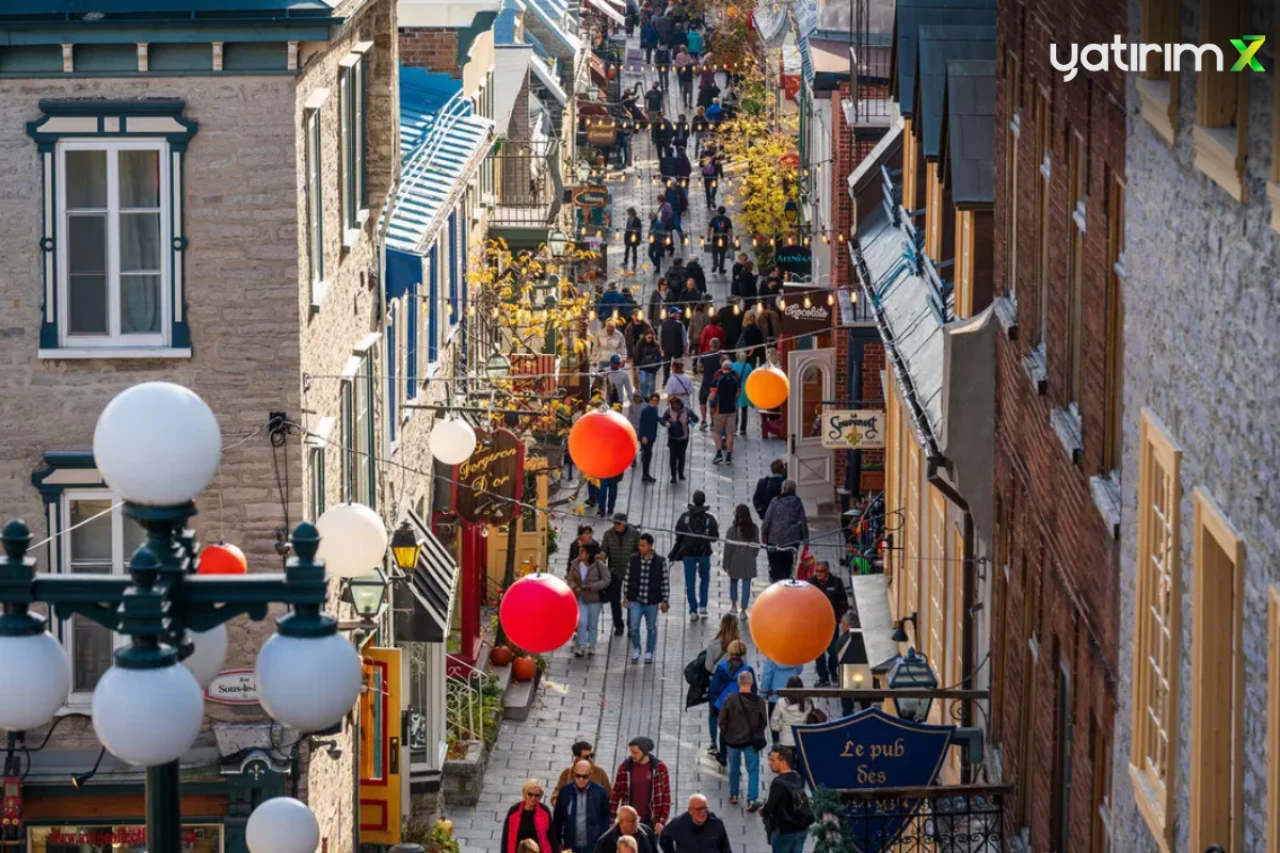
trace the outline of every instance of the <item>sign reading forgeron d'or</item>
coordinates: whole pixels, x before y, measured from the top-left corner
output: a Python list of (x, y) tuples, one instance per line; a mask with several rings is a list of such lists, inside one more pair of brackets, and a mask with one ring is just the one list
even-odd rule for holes
[(826, 409), (821, 416), (821, 437), (823, 447), (832, 449), (859, 450), (884, 448), (885, 444), (883, 421), (885, 413), (881, 410), (840, 410)]
[(469, 459), (454, 467), (454, 509), (463, 519), (475, 523), (504, 524), (512, 519), (517, 511), (522, 494), (524, 465), (524, 444), (509, 430), (499, 429), (489, 434), (477, 429), (478, 447)]

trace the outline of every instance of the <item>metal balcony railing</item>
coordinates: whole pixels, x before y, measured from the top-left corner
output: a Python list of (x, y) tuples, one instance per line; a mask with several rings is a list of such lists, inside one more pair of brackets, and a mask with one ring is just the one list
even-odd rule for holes
[(497, 226), (535, 226), (551, 224), (558, 210), (561, 182), (558, 170), (558, 145), (553, 141), (545, 157), (532, 154), (501, 154), (494, 156), (494, 170), (497, 189), (496, 205), (490, 217), (490, 224)]

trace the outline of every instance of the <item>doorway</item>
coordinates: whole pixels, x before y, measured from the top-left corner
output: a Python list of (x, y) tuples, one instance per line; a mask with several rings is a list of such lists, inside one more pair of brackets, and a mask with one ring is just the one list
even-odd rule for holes
[(789, 435), (788, 476), (796, 482), (798, 496), (808, 503), (830, 503), (834, 498), (834, 453), (823, 447), (821, 439), (821, 418), (823, 402), (834, 398), (835, 352), (833, 348), (810, 350), (796, 350), (788, 353), (788, 377), (790, 382), (789, 417), (788, 429)]

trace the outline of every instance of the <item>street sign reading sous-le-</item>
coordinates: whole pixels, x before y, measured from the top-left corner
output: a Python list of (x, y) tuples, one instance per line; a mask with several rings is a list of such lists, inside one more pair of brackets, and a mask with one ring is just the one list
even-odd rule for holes
[(232, 669), (220, 672), (206, 688), (205, 695), (208, 700), (219, 704), (234, 705), (251, 705), (259, 703), (255, 669)]

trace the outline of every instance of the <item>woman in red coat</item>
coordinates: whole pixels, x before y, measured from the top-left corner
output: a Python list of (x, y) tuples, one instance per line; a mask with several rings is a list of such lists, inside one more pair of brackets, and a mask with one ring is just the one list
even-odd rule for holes
[(511, 808), (504, 821), (500, 853), (517, 853), (517, 847), (521, 841), (528, 839), (537, 843), (540, 853), (559, 853), (552, 830), (552, 812), (543, 802), (545, 787), (539, 779), (529, 779), (521, 787), (522, 801)]

